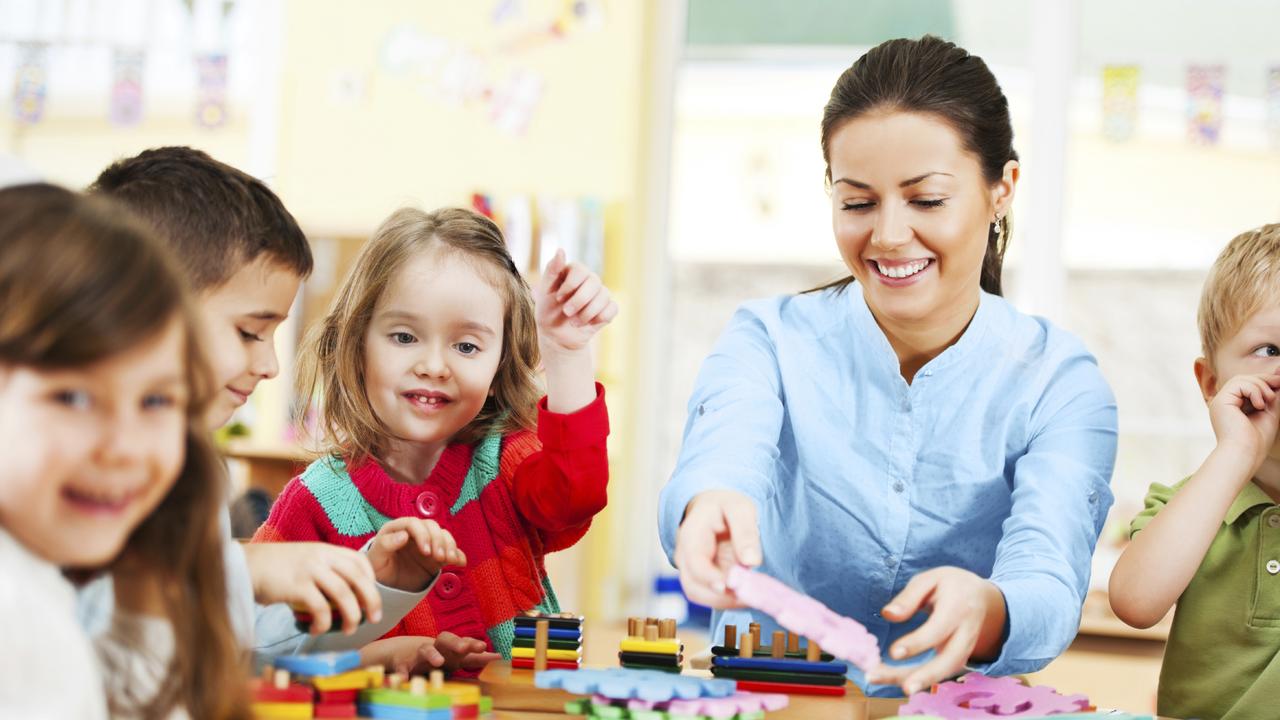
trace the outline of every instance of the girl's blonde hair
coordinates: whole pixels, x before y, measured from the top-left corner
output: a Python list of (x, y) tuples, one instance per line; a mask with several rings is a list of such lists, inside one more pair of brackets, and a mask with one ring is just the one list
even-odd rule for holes
[(1204, 358), (1212, 365), (1214, 354), (1222, 342), (1236, 334), (1246, 320), (1264, 306), (1280, 301), (1280, 224), (1269, 224), (1242, 233), (1231, 240), (1215, 261), (1205, 282), (1197, 315), (1198, 326)]
[[(199, 343), (196, 314), (179, 267), (166, 248), (122, 206), (103, 198), (87, 198), (57, 186), (37, 184), (0, 189), (0, 363), (49, 370), (85, 367), (104, 361), (154, 338), (179, 317), (186, 337), (182, 351), (188, 390), (184, 462), (172, 487), (154, 510), (132, 531), (123, 552), (161, 580), (163, 608), (175, 634), (175, 653), (158, 693), (152, 698), (111, 697), (112, 713), (166, 718), (177, 705), (194, 718), (248, 718), (246, 693), (247, 656), (239, 649), (229, 617), (218, 509), (226, 502), (224, 470), (203, 426), (203, 413), (216, 388)], [(126, 671), (122, 668), (106, 667), (106, 673)]]
[(453, 442), (473, 443), (492, 433), (536, 428), (536, 405), (540, 392), (536, 376), (540, 356), (531, 291), (512, 260), (498, 226), (491, 220), (467, 209), (447, 208), (429, 212), (404, 207), (387, 218), (361, 250), (354, 265), (338, 291), (325, 318), (309, 331), (300, 349), (297, 388), (303, 414), (310, 398), (317, 398), (323, 438), (322, 454), (336, 454), (356, 463), (382, 454), (391, 431), (374, 412), (365, 388), (365, 339), (378, 300), (403, 266), (419, 252), (458, 253), (470, 261), (501, 295), (505, 308), (501, 356), (488, 399), (478, 415), (452, 438)]

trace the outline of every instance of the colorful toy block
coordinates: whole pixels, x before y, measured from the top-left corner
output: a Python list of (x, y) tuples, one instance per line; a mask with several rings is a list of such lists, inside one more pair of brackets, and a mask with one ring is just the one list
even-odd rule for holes
[[(407, 680), (400, 674), (387, 675), (381, 666), (301, 678), (299, 682), (291, 682), (289, 671), (269, 667), (267, 677), (251, 681), (254, 715), (260, 720), (293, 720), (297, 718), (384, 718), (388, 720), (465, 720), (486, 717), (492, 712), (492, 701), (482, 695), (478, 686), (465, 683), (445, 683), (441, 671), (433, 671), (430, 678), (414, 677)], [(289, 663), (311, 669), (344, 667), (349, 661), (344, 658), (302, 658), (313, 662), (300, 662), (295, 656)]]
[(622, 667), (678, 673), (682, 671), (683, 657), (683, 645), (676, 636), (676, 621), (672, 619), (644, 618), (633, 617), (628, 619), (628, 634), (620, 643), (619, 661)]
[(737, 680), (743, 688), (742, 683), (753, 683), (752, 689), (799, 694), (826, 695), (844, 695), (847, 691), (845, 686), (848, 664), (841, 662), (833, 662), (830, 655), (824, 655), (814, 641), (805, 641), (803, 654), (801, 650), (801, 638), (791, 633), (774, 632), (769, 646), (760, 645), (760, 625), (753, 622), (739, 639), (736, 626), (726, 625), (723, 645), (714, 647), (711, 671), (714, 676)]
[(322, 653), (282, 656), (276, 658), (272, 661), (276, 668), (286, 670), (291, 673), (315, 677), (337, 675), (359, 667), (360, 663), (360, 655), (358, 651)]
[(930, 691), (913, 694), (899, 710), (899, 716), (935, 714), (958, 720), (968, 720), (974, 718), (1023, 718), (1061, 715), (1095, 710), (1084, 695), (1065, 696), (1046, 686), (1028, 686), (1014, 677), (991, 678), (979, 673), (969, 673), (958, 680), (945, 682), (935, 686)]
[(582, 658), (583, 618), (569, 613), (543, 614), (530, 611), (514, 618), (515, 632), (511, 662), (511, 668), (541, 671), (549, 668), (560, 669), (573, 669), (566, 665), (571, 663), (574, 668), (581, 666)]

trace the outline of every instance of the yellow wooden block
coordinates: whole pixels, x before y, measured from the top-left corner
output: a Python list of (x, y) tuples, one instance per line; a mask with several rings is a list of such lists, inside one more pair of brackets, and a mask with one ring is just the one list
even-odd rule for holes
[(450, 696), (454, 706), (464, 705), (475, 705), (479, 703), (481, 695), (479, 686), (466, 683), (446, 682), (438, 689), (433, 692)]
[(674, 640), (647, 641), (635, 638), (626, 638), (620, 642), (620, 649), (625, 652), (634, 652), (679, 655), (682, 650), (682, 646), (678, 639)]
[(313, 716), (313, 705), (309, 703), (251, 703), (251, 711), (257, 720), (310, 720)]
[(331, 676), (310, 678), (310, 682), (317, 690), (326, 691), (358, 690), (370, 688), (372, 680), (371, 675), (367, 670), (359, 669)]
[[(548, 660), (561, 660), (577, 662), (580, 658), (580, 652), (576, 650), (549, 649), (545, 652)], [(512, 649), (512, 654), (513, 658), (526, 658), (531, 659), (535, 658), (535, 648), (522, 648), (518, 647)]]

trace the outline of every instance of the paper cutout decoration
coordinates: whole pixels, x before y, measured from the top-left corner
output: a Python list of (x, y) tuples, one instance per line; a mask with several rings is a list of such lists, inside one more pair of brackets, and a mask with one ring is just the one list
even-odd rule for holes
[(196, 121), (199, 126), (209, 129), (221, 128), (227, 121), (227, 86), (228, 82), (227, 65), (227, 56), (222, 53), (211, 53), (197, 56), (196, 61), (198, 76), (197, 92)]
[(1138, 90), (1140, 82), (1140, 68), (1135, 65), (1111, 65), (1103, 68), (1103, 134), (1109, 141), (1122, 142), (1130, 140), (1135, 133), (1138, 109)]
[(19, 58), (14, 78), (13, 103), (14, 118), (19, 124), (32, 125), (39, 123), (44, 116), (48, 77), (48, 45), (44, 43), (23, 43), (18, 46)]
[(1193, 144), (1216, 145), (1219, 140), (1223, 116), (1222, 108), (1225, 80), (1225, 67), (1220, 65), (1190, 65), (1187, 72), (1188, 116), (1188, 127), (1189, 139)]
[(145, 66), (145, 53), (140, 50), (126, 50), (116, 48), (113, 54), (112, 80), (110, 93), (109, 118), (111, 123), (119, 127), (130, 127), (138, 124), (142, 118), (143, 74)]

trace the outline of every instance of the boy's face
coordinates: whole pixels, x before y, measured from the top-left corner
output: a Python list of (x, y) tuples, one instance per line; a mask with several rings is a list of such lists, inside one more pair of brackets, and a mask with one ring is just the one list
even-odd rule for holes
[[(1245, 320), (1235, 334), (1223, 340), (1213, 354), (1209, 364), (1202, 357), (1196, 361), (1196, 373), (1204, 399), (1207, 403), (1216, 395), (1224, 382), (1237, 375), (1269, 375), (1280, 371), (1280, 303), (1266, 305)], [(1274, 444), (1272, 450), (1272, 457), (1280, 453), (1280, 444)]]
[(0, 368), (0, 452), (6, 459), (5, 482), (0, 483), (0, 524), (36, 555), (63, 567), (98, 567), (116, 557), (135, 528), (155, 509), (173, 485), (184, 459), (188, 396), (184, 363), (185, 331), (177, 318), (147, 343), (91, 366), (61, 370), (39, 370), (21, 367)]
[(205, 418), (210, 429), (219, 427), (227, 422), (238, 408), (244, 404), (259, 382), (277, 376), (279, 368), (274, 346), (274, 332), (287, 317), (302, 280), (294, 271), (280, 265), (264, 255), (241, 267), (225, 284), (200, 292), (198, 300), (204, 336), (204, 345), (213, 369), (217, 390)]

